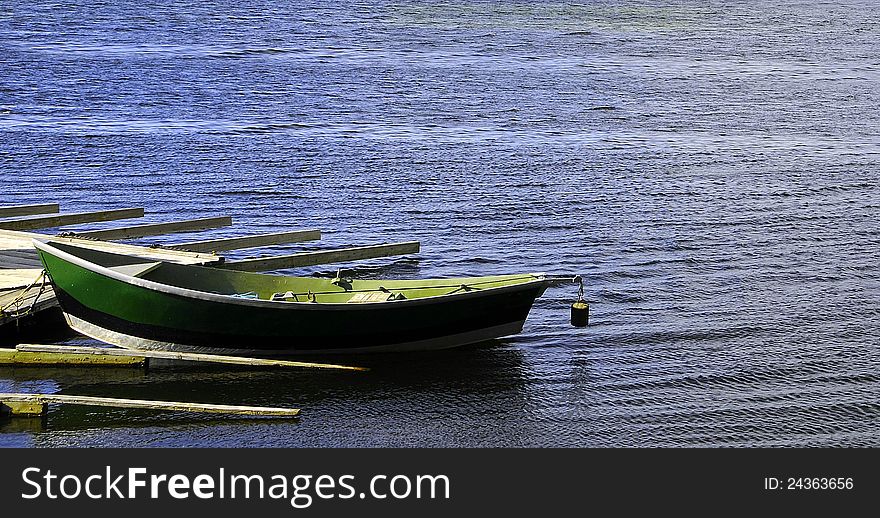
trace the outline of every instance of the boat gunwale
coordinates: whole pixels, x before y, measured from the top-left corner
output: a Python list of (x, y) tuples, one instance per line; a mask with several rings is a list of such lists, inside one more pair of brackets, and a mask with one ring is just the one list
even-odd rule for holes
[[(506, 286), (417, 298), (388, 301), (359, 303), (336, 302), (277, 301), (258, 299), (250, 299), (178, 287), (128, 275), (78, 257), (70, 253), (52, 246), (51, 239), (46, 240), (34, 239), (33, 244), (37, 249), (92, 272), (123, 283), (158, 292), (187, 298), (234, 305), (281, 309), (279, 308), (314, 310), (376, 310), (390, 306), (398, 307), (430, 304), (502, 294), (540, 286), (549, 287), (549, 281), (544, 273), (518, 274), (533, 276), (536, 280)], [(86, 247), (68, 245), (76, 248), (89, 249)]]

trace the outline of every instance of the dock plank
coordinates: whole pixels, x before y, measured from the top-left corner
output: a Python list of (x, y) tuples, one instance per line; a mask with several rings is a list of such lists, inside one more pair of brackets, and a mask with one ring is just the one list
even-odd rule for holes
[[(0, 250), (0, 269), (21, 269), (40, 268), (41, 264), (38, 256), (34, 250), (33, 254), (26, 250), (14, 250), (10, 251), (4, 250)], [(2, 283), (0, 283), (0, 287), (3, 287)]]
[(236, 270), (254, 272), (275, 270), (352, 261), (392, 256), (418, 253), (420, 248), (419, 242), (405, 242), (399, 243), (366, 246), (332, 250), (309, 252), (271, 257), (246, 259), (224, 262), (220, 267)]
[(126, 356), (118, 355), (91, 355), (33, 352), (22, 351), (14, 349), (0, 348), (0, 365), (29, 366), (77, 366), (144, 367), (148, 359), (142, 356), (130, 355)]
[(161, 260), (186, 264), (212, 264), (221, 262), (223, 259), (215, 254), (191, 252), (164, 248), (148, 247), (119, 243), (105, 242), (81, 238), (52, 236), (37, 233), (6, 230), (0, 229), (0, 249), (33, 249), (32, 241), (36, 239), (71, 244), (108, 252), (135, 256), (153, 260)]
[[(50, 394), (0, 393), (0, 403), (16, 415), (14, 407), (5, 403), (35, 403), (39, 405), (54, 403), (94, 406), (192, 412), (258, 416), (295, 417), (300, 413), (300, 409), (290, 408), (265, 407), (179, 402), (86, 396)], [(40, 413), (45, 412), (45, 406), (39, 409)], [(32, 410), (28, 415), (34, 415)]]
[(278, 244), (292, 243), (316, 240), (321, 240), (321, 231), (316, 229), (254, 235), (174, 244), (175, 247), (196, 252), (215, 252), (260, 247)]
[(6, 256), (13, 257), (20, 259), (38, 259), (38, 255), (35, 249), (14, 249), (10, 250), (0, 250), (0, 253), (2, 253)]
[[(0, 269), (0, 290), (10, 290), (23, 288), (28, 286), (38, 277), (41, 272), (41, 268), (28, 268), (26, 269)], [(3, 292), (0, 292), (0, 300), (2, 300)]]
[(23, 231), (57, 227), (87, 223), (118, 220), (120, 219), (139, 218), (144, 216), (144, 208), (127, 208), (110, 210), (52, 215), (46, 216), (38, 216), (4, 220), (0, 221), (0, 229)]
[(232, 218), (227, 216), (213, 217), (166, 222), (88, 231), (78, 231), (73, 234), (74, 236), (105, 240), (130, 239), (173, 233), (205, 230), (223, 227), (232, 225)]
[(32, 204), (30, 205), (0, 206), (0, 218), (45, 214), (58, 213), (60, 209), (59, 204)]
[(134, 350), (115, 348), (87, 347), (58, 345), (29, 344), (20, 344), (15, 348), (20, 351), (31, 352), (54, 352), (70, 354), (138, 355), (150, 358), (232, 364), (256, 366), (297, 367), (362, 371), (368, 370), (368, 368), (343, 365), (294, 361), (219, 355), (149, 350)]

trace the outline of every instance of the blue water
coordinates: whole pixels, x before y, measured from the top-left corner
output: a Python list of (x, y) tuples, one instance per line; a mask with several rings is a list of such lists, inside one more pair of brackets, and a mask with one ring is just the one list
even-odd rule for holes
[[(144, 240), (163, 243), (300, 228), (323, 228), (322, 247), (418, 239), (423, 251), (415, 257), (366, 262), (358, 275), (402, 278), (540, 271), (583, 274), (592, 306), (591, 327), (576, 330), (566, 324), (574, 287), (553, 288), (537, 303), (521, 335), (461, 351), (356, 359), (375, 368), (368, 374), (260, 371), (200, 366), (160, 366), (148, 372), (90, 370), (0, 369), (0, 389), (303, 407), (300, 421), (232, 420), (168, 413), (53, 406), (46, 422), (0, 422), (0, 446), (880, 446), (880, 226), (876, 223), (880, 200), (880, 13), (873, 2), (746, 1), (716, 5), (680, 1), (516, 2), (217, 2), (184, 6), (176, 2), (6, 1), (0, 9), (0, 204), (57, 201), (69, 212), (143, 205), (150, 221), (229, 214), (235, 227)], [(310, 244), (231, 253), (236, 256), (310, 249)]]

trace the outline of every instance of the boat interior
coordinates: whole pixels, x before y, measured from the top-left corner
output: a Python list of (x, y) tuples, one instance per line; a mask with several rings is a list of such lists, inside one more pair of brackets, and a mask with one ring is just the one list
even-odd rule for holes
[(368, 279), (362, 280), (337, 275), (335, 278), (319, 277), (303, 277), (235, 271), (223, 268), (150, 261), (143, 258), (117, 254), (58, 242), (48, 242), (50, 246), (86, 261), (126, 275), (170, 286), (233, 297), (288, 302), (329, 303), (372, 303), (445, 296), (474, 291), (545, 282), (543, 274), (517, 274), (475, 277), (405, 280)]

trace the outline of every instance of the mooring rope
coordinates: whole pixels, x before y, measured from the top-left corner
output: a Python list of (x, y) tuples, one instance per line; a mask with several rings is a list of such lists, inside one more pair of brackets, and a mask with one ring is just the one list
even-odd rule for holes
[[(11, 315), (14, 314), (21, 316), (28, 314), (33, 310), (39, 297), (44, 293), (46, 284), (45, 280), (46, 272), (44, 268), (40, 273), (35, 280), (22, 290), (19, 293), (12, 301), (0, 308), (0, 315), (7, 314)], [(30, 307), (23, 313), (20, 311), (21, 305), (24, 301), (28, 292), (41, 281), (40, 288)], [(15, 306), (14, 312), (9, 312), (8, 309)]]

